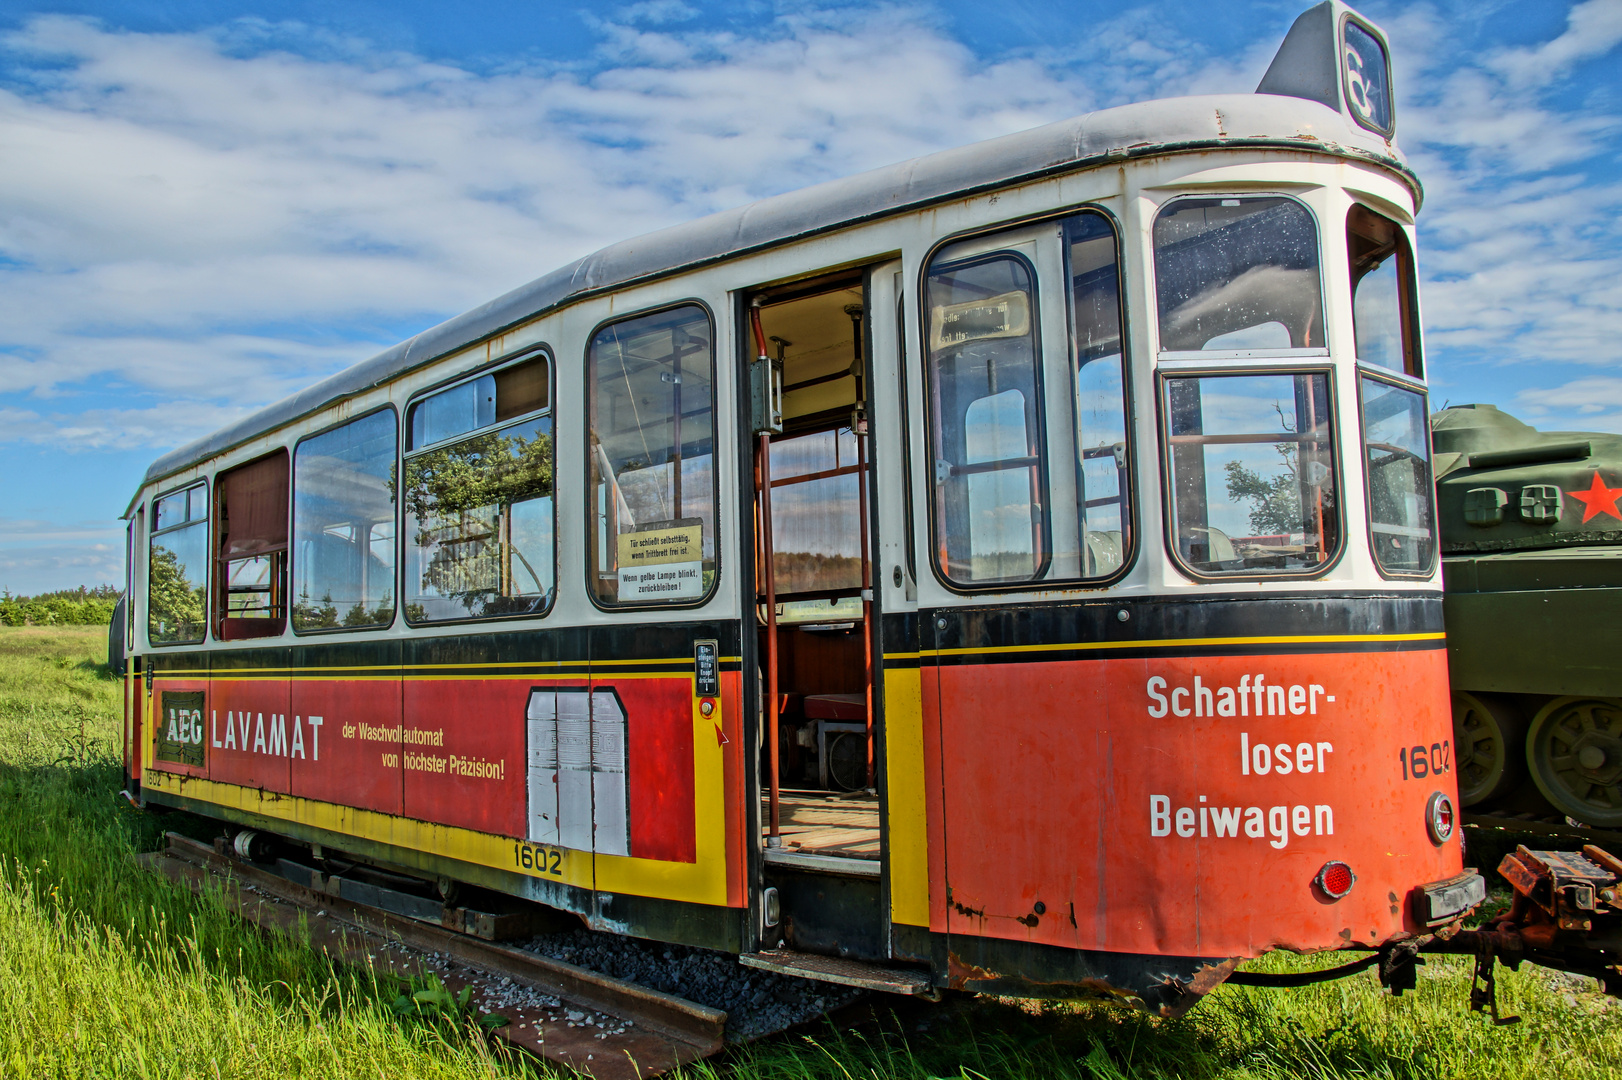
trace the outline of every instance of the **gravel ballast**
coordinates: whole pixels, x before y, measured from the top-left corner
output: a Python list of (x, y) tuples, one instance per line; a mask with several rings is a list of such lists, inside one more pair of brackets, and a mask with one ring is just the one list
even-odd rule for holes
[(863, 990), (745, 967), (731, 954), (693, 947), (665, 944), (580, 929), (539, 935), (512, 945), (727, 1012), (727, 1041), (750, 1041), (814, 1019), (829, 1011), (861, 998)]

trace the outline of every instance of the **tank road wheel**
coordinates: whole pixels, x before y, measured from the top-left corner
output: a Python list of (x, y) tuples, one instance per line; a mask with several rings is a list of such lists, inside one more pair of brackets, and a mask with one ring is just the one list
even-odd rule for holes
[(1533, 718), (1527, 736), (1527, 758), (1532, 777), (1539, 790), (1558, 811), (1578, 821), (1600, 827), (1622, 827), (1622, 700), (1563, 697), (1548, 702)]
[(1525, 774), (1523, 760), (1526, 723), (1514, 706), (1494, 695), (1455, 691), (1452, 696), (1452, 716), (1461, 806), (1471, 807), (1508, 794), (1523, 781)]

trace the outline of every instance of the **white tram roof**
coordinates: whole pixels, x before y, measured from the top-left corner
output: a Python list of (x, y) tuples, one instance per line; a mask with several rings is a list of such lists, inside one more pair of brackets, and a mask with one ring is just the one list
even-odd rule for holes
[[(1111, 108), (778, 195), (610, 245), (434, 327), (157, 459), (147, 470), (142, 486), (195, 466), (267, 432), (381, 386), (407, 373), (556, 309), (603, 292), (679, 273), (718, 261), (986, 191), (1103, 164), (1163, 154), (1246, 147), (1305, 150), (1370, 161), (1398, 172), (1420, 200), (1421, 186), (1393, 141), (1354, 122), (1348, 110), (1307, 98), (1329, 95), (1293, 84), (1276, 93), (1213, 95), (1163, 99)], [(1307, 20), (1322, 13), (1347, 11), (1337, 2), (1321, 4), (1298, 19), (1261, 87), (1270, 88)], [(1321, 74), (1314, 82), (1328, 92)]]

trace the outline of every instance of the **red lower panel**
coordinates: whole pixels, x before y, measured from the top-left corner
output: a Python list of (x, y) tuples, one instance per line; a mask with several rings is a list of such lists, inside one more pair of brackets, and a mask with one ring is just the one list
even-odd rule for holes
[(508, 836), (525, 836), (527, 811), (526, 770), (526, 708), (530, 683), (516, 680), (408, 680), (404, 683), (403, 812), (408, 817)]
[(289, 792), (289, 759), (308, 752), (311, 733), (290, 711), (288, 680), (260, 678), (229, 679), (213, 678), (209, 698), (210, 780), (283, 793)]
[[(1405, 896), (1413, 885), (1458, 874), (1463, 861), (1459, 841), (1435, 846), (1426, 831), (1424, 807), (1436, 790), (1456, 799), (1444, 651), (1120, 660), (941, 667), (939, 697), (941, 782), (945, 804), (944, 867), (931, 859), (932, 894), (946, 897), (949, 930), (1087, 949), (1191, 955), (1241, 955), (1274, 945), (1314, 948), (1383, 940), (1408, 927)], [(1359, 880), (1351, 895), (1335, 903), (1315, 890), (1312, 879), (1331, 858), (1349, 863)]]
[(401, 685), (398, 679), (337, 680), (294, 680), (291, 691), (292, 712), (310, 729), (308, 756), (299, 756), (290, 763), (293, 795), (396, 815), (402, 813), (403, 783), (401, 716)]
[(594, 680), (593, 691), (611, 688), (618, 694), (626, 713), (626, 768), (629, 799), (630, 849), (632, 857), (691, 863), (697, 858), (694, 811), (693, 703), (691, 679)]

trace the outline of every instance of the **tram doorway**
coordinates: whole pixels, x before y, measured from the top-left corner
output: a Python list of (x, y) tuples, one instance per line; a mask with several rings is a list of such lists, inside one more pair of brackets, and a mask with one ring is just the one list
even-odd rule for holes
[(881, 955), (885, 938), (879, 889), (883, 866), (882, 791), (879, 775), (882, 717), (874, 592), (870, 418), (866, 410), (868, 293), (861, 272), (750, 296), (747, 313), (753, 355), (768, 357), (780, 386), (781, 431), (755, 437), (754, 476), (757, 588), (754, 607), (762, 716), (760, 759), (761, 831), (767, 882), (780, 890), (790, 947), (864, 957)]

